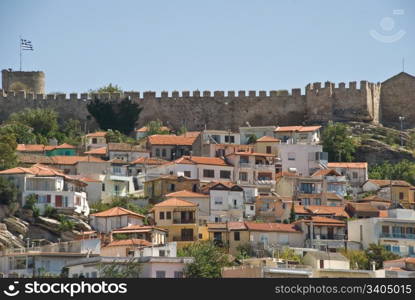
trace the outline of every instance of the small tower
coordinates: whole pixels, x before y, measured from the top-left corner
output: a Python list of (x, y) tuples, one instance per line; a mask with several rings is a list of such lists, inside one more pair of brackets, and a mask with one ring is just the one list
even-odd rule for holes
[(44, 72), (40, 71), (31, 71), (27, 72), (23, 71), (14, 71), (11, 69), (2, 70), (2, 89), (6, 91), (20, 91), (24, 90), (24, 91), (33, 93), (38, 94), (45, 94), (45, 76)]

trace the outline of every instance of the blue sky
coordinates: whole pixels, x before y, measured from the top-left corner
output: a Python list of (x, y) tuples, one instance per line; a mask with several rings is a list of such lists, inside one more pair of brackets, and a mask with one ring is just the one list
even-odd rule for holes
[[(23, 70), (43, 70), (46, 74), (46, 88), (48, 92), (84, 92), (110, 83), (119, 84), (124, 90), (153, 91), (194, 90), (264, 90), (302, 88), (308, 83), (329, 80), (334, 82), (367, 80), (375, 82), (382, 81), (402, 70), (402, 58), (405, 57), (405, 71), (415, 75), (415, 0), (399, 1), (375, 0), (361, 1), (286, 0), (226, 1), (212, 0), (208, 1), (184, 0), (169, 1), (89, 0), (54, 1), (2, 0), (0, 4), (0, 68), (19, 69), (18, 35), (32, 41), (35, 51), (23, 53)], [(383, 37), (395, 37), (403, 32), (403, 36), (393, 43), (383, 43)], [(376, 30), (378, 39), (372, 37), (369, 30)]]

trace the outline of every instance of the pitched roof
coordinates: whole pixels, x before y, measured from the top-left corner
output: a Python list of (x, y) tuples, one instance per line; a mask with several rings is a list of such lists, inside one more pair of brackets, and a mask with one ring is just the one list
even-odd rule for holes
[(295, 222), (293, 223), (303, 223), (301, 222), (308, 223), (313, 223), (313, 225), (318, 226), (344, 226), (347, 224), (343, 221), (335, 219), (319, 216), (313, 216), (309, 219), (302, 219)]
[(188, 137), (172, 135), (152, 135), (148, 137), (148, 142), (152, 145), (173, 145), (192, 146), (196, 139), (196, 137)]
[(130, 152), (148, 152), (148, 150), (144, 149), (139, 145), (135, 145), (127, 143), (108, 143), (108, 151)]
[(76, 147), (72, 145), (65, 143), (62, 144), (54, 147), (54, 149), (76, 149)]
[(304, 206), (300, 205), (295, 205), (295, 209), (296, 213), (304, 214), (325, 215), (332, 215), (336, 217), (341, 217), (350, 218), (349, 214), (345, 211), (345, 207), (343, 206), (334, 206), (312, 205)]
[(239, 152), (235, 152), (225, 155), (228, 156), (234, 155), (245, 156), (252, 156), (269, 157), (273, 157), (277, 156), (275, 154), (265, 153), (254, 152), (242, 151), (237, 151)]
[(84, 154), (97, 155), (106, 155), (107, 149), (106, 147), (98, 147), (100, 148), (95, 148), (88, 151), (84, 152)]
[(321, 126), (279, 126), (273, 131), (278, 132), (310, 132), (315, 131), (321, 128)]
[(329, 162), (328, 165), (329, 168), (366, 168), (368, 167), (368, 163), (366, 162)]
[(202, 193), (209, 193), (210, 189), (211, 189), (218, 185), (223, 185), (229, 189), (231, 189), (236, 186), (238, 187), (240, 186), (233, 182), (228, 182), (222, 181), (224, 182), (215, 181), (211, 181), (205, 185), (200, 189)]
[(162, 159), (156, 158), (144, 157), (140, 157), (135, 160), (129, 163), (132, 165), (136, 164), (151, 165), (161, 165), (167, 163), (167, 161)]
[(152, 243), (146, 240), (133, 238), (134, 239), (130, 239), (118, 240), (114, 241), (108, 244), (106, 247), (125, 246), (145, 246), (149, 247), (152, 246)]
[(45, 145), (41, 144), (18, 144), (16, 150), (16, 151), (23, 152), (43, 152), (45, 151), (54, 149), (56, 146)]
[(168, 230), (155, 226), (144, 225), (132, 224), (127, 225), (127, 226), (113, 230), (113, 233), (120, 232), (148, 232), (154, 230), (156, 230), (168, 232)]
[(153, 206), (156, 207), (194, 207), (198, 206), (197, 204), (181, 199), (175, 198), (172, 198), (165, 200)]
[(105, 137), (107, 133), (108, 132), (102, 131), (97, 131), (99, 132), (90, 133), (85, 136), (87, 137)]
[(178, 164), (199, 164), (208, 165), (227, 166), (231, 166), (224, 159), (217, 157), (211, 157), (191, 156), (182, 156), (182, 157), (173, 161), (173, 163)]
[(281, 172), (276, 173), (276, 178), (283, 177), (298, 177), (299, 175), (297, 173), (285, 171), (281, 171)]
[(102, 160), (102, 159), (91, 156), (52, 156), (51, 159), (53, 164), (66, 165), (73, 165), (79, 162), (94, 162), (98, 163), (105, 162), (107, 161)]
[(228, 230), (232, 231), (233, 230), (246, 230), (247, 228), (245, 224), (245, 222), (241, 222), (231, 221), (227, 223), (227, 226)]
[(249, 222), (245, 222), (245, 224), (248, 229), (248, 230), (255, 231), (260, 231), (281, 232), (292, 232), (297, 233), (295, 232), (300, 232), (299, 230), (295, 228), (293, 224), (273, 223), (263, 223)]
[[(137, 132), (148, 132), (148, 130), (147, 126), (144, 126), (140, 128), (135, 130)], [(160, 129), (162, 131), (170, 131), (170, 128), (165, 126), (161, 126)]]
[(340, 176), (342, 175), (338, 173), (338, 172), (333, 169), (322, 169), (318, 170), (310, 176), (313, 176), (311, 177), (318, 176), (326, 176), (331, 175), (336, 176)]
[(189, 198), (204, 198), (208, 197), (207, 195), (200, 193), (196, 193), (191, 191), (185, 190), (180, 190), (182, 191), (173, 192), (166, 195), (164, 196), (169, 197), (177, 198), (175, 197), (182, 198), (180, 197)]
[(349, 202), (348, 205), (353, 208), (354, 211), (359, 212), (378, 212), (379, 210), (375, 207), (370, 204), (370, 202)]
[(273, 137), (268, 136), (264, 136), (256, 140), (256, 142), (278, 142), (281, 140)]
[(382, 180), (374, 179), (370, 179), (365, 182), (370, 182), (379, 186), (380, 187), (384, 187), (392, 185), (393, 186), (400, 186), (407, 187), (411, 187), (413, 186), (409, 183), (405, 181), (401, 180)]
[(114, 207), (107, 210), (100, 212), (92, 214), (91, 215), (91, 216), (98, 217), (110, 217), (126, 215), (136, 216), (137, 217), (144, 218), (146, 217), (142, 215), (126, 209), (121, 207)]
[(360, 201), (369, 202), (373, 201), (376, 202), (389, 202), (391, 201), (380, 197), (377, 195), (371, 195), (369, 196), (368, 196), (360, 200)]

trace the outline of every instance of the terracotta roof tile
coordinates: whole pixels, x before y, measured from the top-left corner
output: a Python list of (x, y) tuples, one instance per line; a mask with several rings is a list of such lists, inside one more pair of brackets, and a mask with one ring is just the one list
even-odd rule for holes
[(140, 157), (135, 160), (129, 163), (132, 165), (136, 164), (151, 165), (161, 165), (169, 162), (167, 161), (162, 159), (156, 158), (144, 157)]
[(112, 217), (116, 216), (129, 215), (136, 216), (142, 218), (146, 218), (142, 215), (121, 207), (114, 207), (107, 210), (100, 212), (92, 214), (91, 215), (91, 216), (100, 217)]
[(130, 225), (120, 228), (113, 230), (113, 233), (124, 231), (129, 231), (133, 232), (133, 231), (137, 232), (142, 231), (147, 231), (158, 230), (167, 232), (169, 230), (154, 226), (142, 225), (134, 224), (130, 224)]
[(343, 221), (335, 219), (319, 216), (312, 216), (311, 219), (302, 219), (295, 222), (293, 223), (302, 223), (300, 222), (309, 223), (313, 222), (313, 225), (318, 226), (324, 226), (326, 225), (331, 226), (329, 225), (336, 226), (344, 226), (347, 224)]
[(104, 160), (91, 156), (53, 156), (51, 157), (53, 164), (66, 165), (73, 165), (79, 162), (96, 162), (98, 163), (105, 162)]
[(76, 149), (76, 147), (72, 145), (65, 143), (62, 144), (54, 147), (54, 149)]
[(338, 173), (338, 172), (333, 169), (321, 169), (317, 171), (310, 176), (314, 176), (312, 177), (316, 176), (326, 176), (331, 175), (336, 176), (340, 176), (342, 175)]
[(122, 240), (117, 240), (110, 243), (105, 247), (125, 246), (142, 246), (151, 247), (152, 245), (152, 243), (146, 240), (140, 239), (126, 239)]
[(209, 165), (226, 166), (230, 166), (224, 159), (217, 157), (211, 157), (191, 156), (182, 156), (182, 157), (172, 162), (172, 163), (177, 164), (200, 164)]
[(192, 146), (196, 139), (196, 137), (188, 137), (172, 135), (152, 135), (148, 137), (148, 142), (152, 145), (175, 145)]
[(245, 222), (247, 229), (253, 231), (260, 231), (281, 232), (295, 232), (293, 233), (300, 232), (300, 231), (295, 228), (293, 224), (273, 223), (263, 223), (249, 222)]
[(180, 197), (189, 198), (204, 198), (209, 197), (205, 194), (197, 193), (191, 191), (185, 190), (181, 190), (183, 191), (179, 191), (167, 194), (166, 197), (170, 197), (177, 198), (175, 197), (182, 198)]
[(401, 180), (382, 180), (374, 179), (370, 179), (366, 181), (369, 182), (370, 182), (379, 186), (382, 187), (388, 186), (392, 184), (392, 186), (400, 186), (407, 187), (411, 187), (413, 186), (409, 183), (405, 181)]
[(273, 137), (268, 136), (264, 136), (256, 140), (256, 142), (278, 142), (281, 140)]
[(54, 149), (56, 146), (52, 146), (40, 144), (18, 144), (16, 150), (16, 151), (23, 152), (43, 152), (45, 151)]
[(234, 155), (245, 156), (252, 156), (269, 157), (276, 157), (276, 155), (267, 153), (252, 152), (244, 151), (238, 151), (240, 152), (236, 152), (225, 155), (228, 156)]
[(172, 198), (165, 200), (153, 206), (156, 207), (194, 207), (198, 206), (197, 204), (181, 199), (175, 198)]
[(246, 230), (247, 228), (245, 224), (245, 222), (228, 222), (227, 225), (228, 230), (232, 231), (233, 230)]
[(105, 147), (101, 147), (93, 149), (92, 149), (88, 151), (84, 152), (84, 154), (97, 155), (106, 155), (107, 151), (107, 148)]
[(368, 166), (367, 162), (329, 162), (328, 165), (329, 168), (367, 168)]
[(315, 131), (321, 128), (321, 126), (279, 126), (273, 131), (278, 132), (310, 132)]

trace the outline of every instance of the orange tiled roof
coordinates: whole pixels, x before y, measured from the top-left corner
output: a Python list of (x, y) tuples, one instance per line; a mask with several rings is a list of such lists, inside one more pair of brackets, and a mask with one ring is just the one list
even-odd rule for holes
[(273, 137), (268, 136), (264, 136), (256, 140), (256, 142), (278, 142), (281, 140)]
[(237, 152), (236, 152), (225, 155), (228, 156), (234, 155), (245, 156), (255, 156), (270, 157), (274, 157), (277, 155), (267, 153), (251, 152), (245, 151), (247, 152), (241, 151)]
[(348, 218), (350, 217), (346, 211), (344, 206), (332, 206), (314, 205), (310, 205), (305, 208), (314, 214), (331, 214), (337, 217), (344, 217)]
[(209, 190), (219, 184), (221, 184), (225, 186), (230, 189), (231, 188), (235, 186), (239, 186), (235, 183), (231, 182), (225, 182), (213, 181), (207, 184), (202, 187), (201, 188), (202, 193), (209, 193)]
[(228, 230), (246, 230), (247, 228), (245, 224), (245, 222), (239, 222), (231, 221), (227, 223), (227, 226)]
[(368, 196), (362, 199), (361, 201), (370, 202), (372, 201), (377, 202), (375, 201), (380, 202), (390, 202), (390, 200), (387, 200), (380, 197), (376, 195), (372, 195)]
[(278, 132), (310, 132), (315, 131), (321, 128), (321, 126), (279, 126), (273, 131)]
[(92, 214), (91, 215), (91, 216), (100, 217), (112, 217), (116, 216), (129, 215), (136, 216), (142, 218), (146, 218), (142, 215), (121, 207), (114, 207), (107, 210), (100, 212)]
[(65, 143), (62, 144), (54, 147), (54, 149), (76, 149), (76, 147), (72, 145)]
[[(137, 132), (148, 132), (148, 130), (147, 126), (144, 126), (140, 128), (135, 130)], [(161, 129), (159, 130), (164, 131), (170, 131), (170, 128), (165, 126), (163, 126), (159, 128)]]
[(366, 181), (369, 182), (370, 182), (375, 184), (381, 187), (390, 186), (388, 185), (397, 186), (411, 187), (413, 186), (409, 183), (405, 181), (401, 180), (382, 180), (374, 179), (370, 179)]
[(179, 191), (167, 194), (166, 197), (171, 197), (176, 198), (176, 197), (180, 198), (182, 197), (187, 198), (185, 197), (192, 198), (203, 198), (208, 197), (207, 195), (186, 190), (183, 190)]
[(152, 243), (146, 240), (140, 239), (135, 239), (135, 238), (133, 239), (117, 240), (110, 243), (105, 247), (124, 246), (145, 246), (149, 247), (152, 246)]
[(324, 217), (320, 216), (312, 216), (311, 219), (302, 219), (295, 222), (293, 223), (303, 223), (301, 222), (308, 223), (313, 223), (313, 225), (318, 226), (345, 226), (346, 223), (343, 221), (331, 218)]
[(23, 152), (43, 152), (45, 151), (54, 149), (56, 146), (52, 146), (40, 144), (18, 144), (16, 150), (16, 151)]
[(36, 164), (29, 168), (19, 167), (17, 167), (1, 171), (0, 170), (0, 174), (30, 174), (40, 176), (59, 176), (66, 177), (66, 176), (62, 171), (52, 168), (51, 167), (39, 164)]
[(135, 160), (129, 163), (132, 165), (136, 164), (153, 165), (161, 165), (167, 163), (167, 161), (162, 159), (156, 158), (144, 157), (140, 157)]
[(172, 198), (165, 200), (153, 206), (156, 207), (193, 207), (198, 206), (197, 204), (181, 199), (175, 198)]
[(188, 137), (172, 135), (152, 135), (148, 137), (148, 142), (152, 145), (173, 145), (192, 146), (196, 139), (196, 137)]
[(217, 157), (211, 157), (191, 156), (182, 156), (182, 157), (174, 161), (173, 162), (173, 163), (180, 164), (200, 164), (209, 165), (226, 166), (230, 166), (224, 159)]
[(283, 177), (297, 177), (298, 175), (297, 173), (285, 171), (281, 171), (281, 172), (276, 173), (276, 178)]
[(51, 158), (53, 162), (53, 164), (66, 165), (73, 165), (79, 162), (95, 162), (99, 163), (101, 162), (105, 162), (104, 160), (91, 156), (52, 156)]
[(99, 132), (90, 133), (85, 136), (87, 137), (105, 137), (107, 133), (108, 132), (102, 131), (97, 131)]
[(248, 229), (248, 230), (255, 231), (260, 231), (281, 232), (292, 232), (294, 233), (301, 232), (295, 228), (293, 224), (273, 223), (263, 223), (249, 222), (245, 222), (245, 224)]
[(84, 152), (84, 154), (99, 155), (106, 155), (107, 149), (106, 147), (100, 147), (98, 148), (92, 149), (88, 151)]
[(338, 173), (338, 172), (333, 169), (321, 169), (317, 171), (310, 176), (327, 176), (329, 175), (340, 176), (342, 175)]
[(169, 230), (154, 226), (142, 225), (134, 224), (130, 224), (130, 225), (120, 228), (116, 229), (112, 231), (114, 233), (123, 231), (124, 232), (131, 232), (136, 231), (134, 232), (143, 231), (149, 231), (156, 230), (165, 231), (167, 232)]
[(367, 162), (329, 162), (328, 165), (329, 168), (367, 168), (368, 166)]

